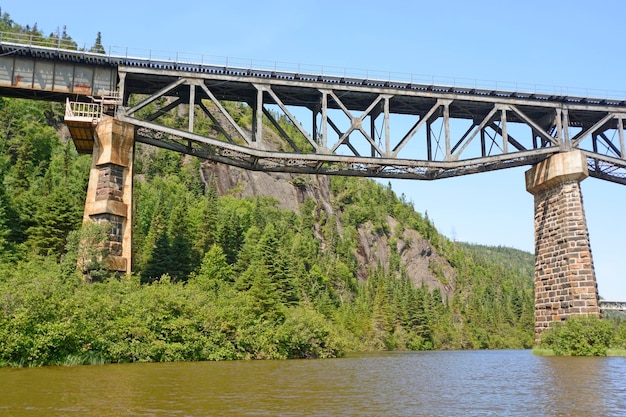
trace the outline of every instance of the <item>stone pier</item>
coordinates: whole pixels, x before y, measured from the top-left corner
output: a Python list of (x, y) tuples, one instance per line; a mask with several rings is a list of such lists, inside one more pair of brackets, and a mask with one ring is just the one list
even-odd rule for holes
[(526, 172), (526, 185), (529, 192), (534, 195), (535, 223), (535, 338), (538, 342), (541, 333), (553, 322), (563, 321), (574, 315), (590, 315), (599, 316), (598, 292), (580, 186), (580, 182), (588, 176), (586, 157), (580, 150), (556, 154), (538, 164)]
[(132, 202), (133, 157), (134, 147), (134, 130), (133, 126), (119, 121), (111, 117), (104, 117), (96, 127), (94, 137), (93, 157), (89, 180), (83, 221), (93, 221), (97, 223), (107, 222), (111, 224), (110, 235), (107, 243), (109, 256), (105, 260), (105, 266), (109, 269), (129, 273), (131, 272), (131, 236)]

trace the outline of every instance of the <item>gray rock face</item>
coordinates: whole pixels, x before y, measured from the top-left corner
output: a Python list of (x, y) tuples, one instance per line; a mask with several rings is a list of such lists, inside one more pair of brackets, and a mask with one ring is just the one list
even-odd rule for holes
[[(388, 268), (391, 254), (390, 241), (395, 242), (397, 252), (400, 256), (400, 262), (407, 275), (416, 286), (424, 285), (431, 289), (439, 288), (444, 296), (451, 297), (454, 287), (456, 272), (444, 258), (436, 252), (429, 241), (425, 239), (415, 230), (403, 230), (394, 240), (383, 234), (377, 233), (372, 224), (368, 222), (358, 227), (359, 245), (355, 254), (359, 262), (359, 268), (356, 272), (358, 280), (365, 280), (371, 270), (380, 264), (384, 268)], [(280, 173), (270, 173), (248, 171), (225, 165), (206, 162), (202, 167), (203, 178), (208, 181), (213, 175), (220, 195), (232, 194), (244, 197), (266, 196), (275, 198), (279, 203), (279, 207), (299, 213), (300, 205), (310, 198), (330, 217), (334, 210), (331, 203), (330, 188), (330, 179), (326, 176), (299, 175)], [(398, 222), (394, 218), (387, 216), (388, 230), (396, 230)], [(322, 240), (322, 247), (325, 247), (324, 237), (319, 228), (315, 235)], [(338, 230), (341, 234), (342, 226), (338, 220)]]

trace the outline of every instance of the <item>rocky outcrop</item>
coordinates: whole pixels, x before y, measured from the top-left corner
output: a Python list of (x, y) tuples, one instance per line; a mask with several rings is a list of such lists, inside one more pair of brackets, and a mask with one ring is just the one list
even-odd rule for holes
[[(388, 216), (386, 220), (390, 234), (377, 232), (372, 224), (368, 222), (358, 228), (359, 245), (355, 254), (358, 260), (357, 279), (365, 280), (370, 272), (377, 267), (388, 268), (393, 249), (399, 255), (401, 267), (416, 286), (426, 286), (431, 289), (438, 288), (449, 298), (453, 293), (456, 272), (442, 256), (437, 253), (430, 242), (422, 237), (416, 230), (398, 229), (398, 222), (393, 218)], [(275, 198), (282, 209), (299, 212), (300, 206), (309, 197), (314, 200), (319, 209), (324, 210), (329, 218), (333, 213), (330, 191), (330, 179), (326, 176), (301, 175), (248, 171), (225, 165), (206, 162), (202, 165), (202, 178), (207, 182), (213, 177), (220, 195), (233, 194), (243, 197), (266, 196)], [(316, 234), (324, 243), (324, 237), (319, 228)], [(338, 231), (343, 229), (338, 222)]]

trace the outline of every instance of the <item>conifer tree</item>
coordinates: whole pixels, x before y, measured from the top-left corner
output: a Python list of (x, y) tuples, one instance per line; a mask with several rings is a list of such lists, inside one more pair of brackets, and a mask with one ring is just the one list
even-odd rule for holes
[(103, 54), (105, 53), (105, 50), (102, 44), (102, 36), (100, 31), (98, 31), (94, 45), (90, 48), (90, 52), (98, 53)]

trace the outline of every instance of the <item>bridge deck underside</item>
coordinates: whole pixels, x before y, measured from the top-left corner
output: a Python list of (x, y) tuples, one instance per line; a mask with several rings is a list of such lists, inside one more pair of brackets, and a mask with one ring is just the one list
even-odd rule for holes
[(93, 152), (94, 142), (94, 125), (92, 120), (71, 120), (66, 117), (65, 122), (67, 126), (78, 153), (83, 154), (90, 154)]
[[(117, 116), (137, 127), (138, 140), (250, 169), (425, 179), (433, 179), (536, 163), (554, 153), (580, 149), (587, 155), (590, 176), (626, 184), (624, 132), (626, 100), (505, 91), (305, 73), (224, 66), (101, 54), (52, 47), (12, 43), (2, 38), (0, 42), (0, 95), (62, 101), (69, 97), (75, 100), (88, 101), (92, 95), (107, 94), (117, 87), (124, 100)], [(162, 115), (184, 111), (188, 112), (189, 125), (175, 130), (164, 125)], [(252, 125), (240, 122), (237, 104), (252, 108)], [(88, 153), (89, 146), (85, 144), (80, 150)], [(285, 121), (294, 128), (285, 129)]]
[[(544, 96), (535, 94), (507, 93), (457, 88), (336, 79), (288, 76), (265, 73), (226, 71), (222, 73), (127, 66), (120, 66), (125, 106), (120, 117), (137, 126), (139, 141), (250, 169), (276, 171), (425, 179), (435, 179), (537, 163), (551, 154), (579, 148), (588, 156), (590, 175), (620, 183), (626, 183), (626, 166), (623, 135), (626, 105), (622, 102), (580, 98)], [(182, 105), (195, 110), (189, 113), (189, 124), (185, 129), (171, 130), (159, 123), (159, 118)], [(247, 129), (236, 122), (236, 108), (220, 105), (227, 101), (249, 106), (253, 113), (252, 127)], [(263, 124), (272, 127), (288, 146), (279, 145), (264, 136)], [(210, 120), (208, 133), (193, 126), (197, 116)], [(279, 118), (298, 128), (287, 133), (279, 126)]]

